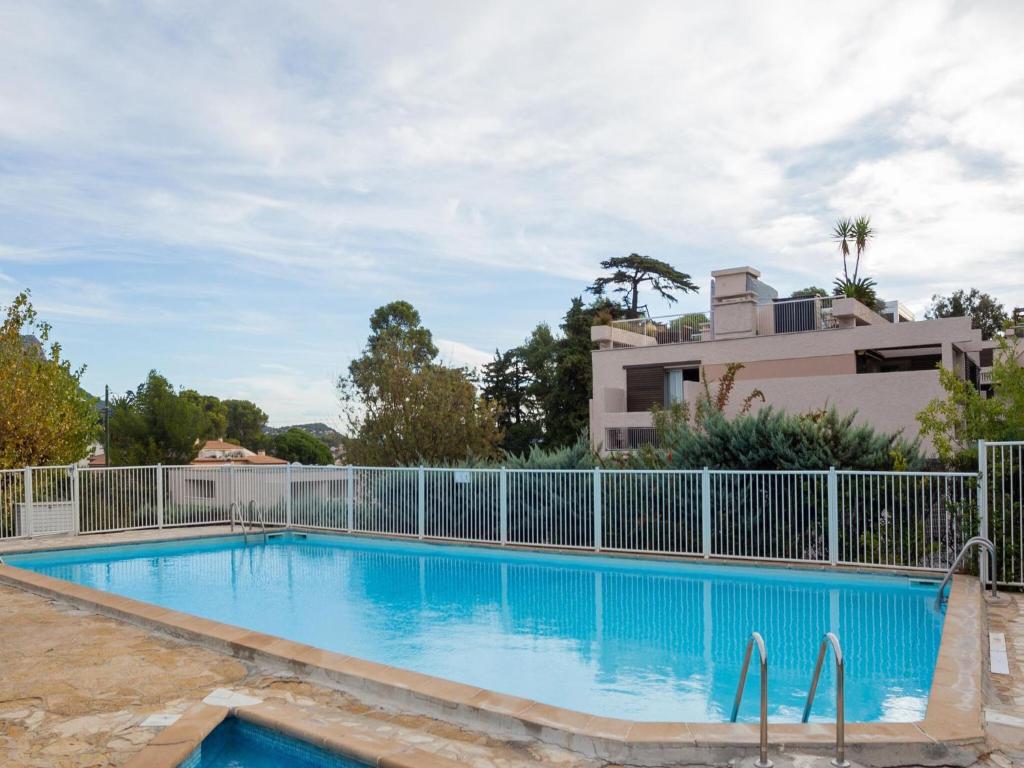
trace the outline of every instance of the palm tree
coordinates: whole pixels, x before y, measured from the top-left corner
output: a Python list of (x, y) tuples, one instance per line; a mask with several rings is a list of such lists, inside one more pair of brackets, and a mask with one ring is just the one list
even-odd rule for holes
[[(848, 217), (837, 219), (831, 237), (838, 243), (843, 260), (843, 277), (834, 279), (834, 295), (853, 298), (873, 309), (877, 309), (878, 302), (875, 281), (869, 277), (859, 278), (859, 268), (862, 257), (869, 243), (875, 236), (868, 216), (860, 216), (854, 220)], [(848, 258), (851, 252), (851, 244), (856, 251), (854, 272), (851, 278), (848, 269)]]
[(850, 242), (855, 239), (856, 234), (853, 220), (849, 218), (841, 218), (836, 221), (832, 235), (833, 240), (837, 241), (843, 258), (844, 277), (846, 281), (849, 281), (847, 262), (850, 251)]
[(870, 217), (864, 216), (859, 216), (853, 223), (853, 234), (856, 250), (856, 255), (855, 268), (852, 282), (857, 283), (860, 260), (867, 247), (869, 240), (873, 239), (874, 233), (870, 223)]

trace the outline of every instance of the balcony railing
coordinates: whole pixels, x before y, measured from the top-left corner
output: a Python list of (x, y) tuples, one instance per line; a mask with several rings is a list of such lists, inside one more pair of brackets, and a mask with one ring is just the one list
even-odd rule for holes
[(833, 313), (834, 296), (779, 300), (758, 305), (757, 310), (757, 336), (785, 334), (838, 328), (838, 322)]
[[(834, 329), (840, 326), (833, 312), (834, 297), (812, 297), (810, 298), (786, 299), (763, 303), (756, 306), (755, 328), (757, 336), (775, 335)], [(709, 341), (715, 338), (712, 312), (691, 312), (683, 314), (611, 321), (610, 325), (614, 328), (651, 339), (654, 344), (670, 344)], [(626, 338), (617, 338), (613, 342), (625, 346), (638, 346)]]
[(712, 331), (711, 312), (691, 312), (686, 314), (657, 317), (647, 317), (612, 321), (611, 325), (615, 328), (637, 334), (653, 340), (655, 344), (683, 343), (712, 340)]

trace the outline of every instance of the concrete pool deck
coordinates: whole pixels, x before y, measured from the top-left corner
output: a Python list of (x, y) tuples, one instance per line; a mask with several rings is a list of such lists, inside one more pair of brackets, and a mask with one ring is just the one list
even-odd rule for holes
[[(65, 601), (151, 629), (170, 634), (257, 665), (284, 668), (302, 678), (338, 688), (375, 706), (389, 706), (491, 735), (499, 741), (540, 745), (586, 760), (653, 765), (679, 761), (712, 764), (723, 761), (725, 753), (751, 755), (757, 740), (757, 725), (646, 723), (595, 717), (341, 655), (119, 597), (11, 567), (0, 567), (0, 581), (55, 599)], [(854, 760), (876, 765), (968, 765), (986, 750), (982, 718), (982, 689), (984, 606), (976, 580), (956, 578), (926, 718), (919, 723), (847, 725), (848, 752)], [(770, 731), (771, 752), (830, 754), (835, 729), (828, 724), (772, 725)], [(74, 544), (97, 545), (176, 537), (173, 531), (126, 535), (78, 537)], [(50, 540), (42, 547), (20, 542), (19, 551), (62, 546), (62, 542)], [(188, 535), (224, 534), (223, 528)]]

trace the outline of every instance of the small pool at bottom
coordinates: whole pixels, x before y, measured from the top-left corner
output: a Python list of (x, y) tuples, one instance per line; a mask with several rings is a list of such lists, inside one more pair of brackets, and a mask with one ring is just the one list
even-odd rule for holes
[(215, 728), (178, 768), (280, 768), (284, 766), (291, 768), (366, 768), (366, 764), (328, 751), (317, 746), (264, 727), (240, 720), (230, 716)]

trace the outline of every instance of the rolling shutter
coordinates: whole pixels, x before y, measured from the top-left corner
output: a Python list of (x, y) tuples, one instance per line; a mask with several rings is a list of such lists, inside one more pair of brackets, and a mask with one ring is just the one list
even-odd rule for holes
[(660, 406), (664, 405), (664, 395), (665, 373), (663, 367), (648, 367), (630, 368), (626, 369), (627, 387), (627, 412), (640, 412), (649, 410), (656, 405)]

